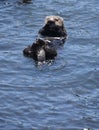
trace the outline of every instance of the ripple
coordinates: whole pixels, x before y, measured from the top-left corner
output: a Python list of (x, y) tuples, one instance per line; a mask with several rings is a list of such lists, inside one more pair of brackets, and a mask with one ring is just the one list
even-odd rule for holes
[[(36, 0), (29, 4), (18, 4), (19, 1), (5, 0), (0, 2), (0, 40), (1, 38), (0, 45), (0, 126), (3, 129), (36, 129), (52, 129), (57, 130), (63, 129), (78, 130), (86, 128), (89, 128), (98, 130), (99, 114), (98, 115), (99, 89), (98, 90), (99, 83), (99, 64), (98, 60), (99, 58), (98, 33), (99, 35), (98, 26), (98, 5), (96, 0), (87, 1), (67, 0), (57, 1), (49, 0), (46, 5), (46, 1)], [(35, 40), (37, 36), (38, 30), (43, 26), (45, 15), (59, 15), (63, 17), (68, 34), (68, 38), (66, 42), (62, 47), (58, 49), (58, 55), (55, 60), (50, 62), (43, 65), (38, 66), (32, 59), (24, 57), (22, 53), (23, 49), (27, 46), (32, 44)]]

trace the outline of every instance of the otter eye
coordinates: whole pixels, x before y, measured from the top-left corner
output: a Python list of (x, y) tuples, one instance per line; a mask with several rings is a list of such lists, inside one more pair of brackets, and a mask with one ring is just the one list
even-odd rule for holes
[(55, 21), (58, 21), (58, 19), (55, 19)]

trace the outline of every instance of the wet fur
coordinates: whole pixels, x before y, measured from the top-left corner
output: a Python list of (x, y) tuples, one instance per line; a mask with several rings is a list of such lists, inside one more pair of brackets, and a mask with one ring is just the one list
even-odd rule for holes
[(47, 16), (45, 19), (45, 25), (39, 30), (39, 34), (46, 37), (62, 37), (66, 38), (67, 34), (66, 30), (64, 26), (64, 22), (62, 17), (56, 16)]
[[(42, 58), (41, 57), (41, 61), (46, 60), (53, 59), (57, 56), (57, 52), (55, 48), (51, 46), (51, 44), (50, 43), (46, 41), (46, 42), (41, 39), (37, 39), (36, 43), (33, 43), (32, 46), (29, 46), (23, 50), (23, 54), (26, 56), (30, 57), (37, 61), (39, 61), (40, 59), (38, 57), (40, 53), (41, 55), (43, 51), (43, 53), (45, 56), (46, 57)], [(43, 55), (41, 56), (43, 57)]]
[(48, 60), (53, 59), (57, 56), (57, 51), (56, 46), (58, 45), (62, 45), (65, 41), (66, 37), (67, 39), (67, 34), (66, 30), (64, 26), (64, 22), (62, 17), (56, 16), (47, 16), (45, 19), (45, 25), (40, 29), (38, 33), (39, 35), (35, 43), (34, 43), (30, 46), (29, 46), (23, 50), (23, 54), (26, 56), (30, 57), (37, 61), (42, 61), (40, 62)]

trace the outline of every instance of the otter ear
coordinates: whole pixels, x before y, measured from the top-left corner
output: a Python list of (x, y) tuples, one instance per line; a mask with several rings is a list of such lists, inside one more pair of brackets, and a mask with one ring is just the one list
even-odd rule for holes
[(63, 22), (64, 21), (62, 17), (58, 16), (56, 17), (61, 20)]
[(61, 17), (60, 17), (62, 22), (64, 22), (64, 19)]
[(46, 20), (50, 17), (48, 16), (46, 16), (45, 19)]

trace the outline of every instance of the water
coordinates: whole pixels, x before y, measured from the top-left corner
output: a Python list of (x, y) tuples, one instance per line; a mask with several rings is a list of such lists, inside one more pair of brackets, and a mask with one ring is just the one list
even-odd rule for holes
[[(66, 130), (80, 130), (85, 128), (89, 128), (92, 130), (99, 130), (99, 28), (99, 0), (63, 0), (59, 1), (55, 0), (48, 0), (46, 3), (46, 0), (34, 0), (29, 4), (18, 3), (20, 1), (8, 0), (0, 0), (0, 130)], [(24, 57), (22, 53), (23, 49), (27, 46), (32, 44), (36, 39), (38, 30), (43, 26), (45, 15), (58, 15), (64, 18), (64, 22), (67, 29), (68, 35), (68, 39), (63, 47), (59, 48), (57, 57), (53, 63), (42, 65), (37, 66), (33, 60), (29, 58)]]

